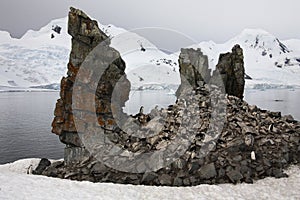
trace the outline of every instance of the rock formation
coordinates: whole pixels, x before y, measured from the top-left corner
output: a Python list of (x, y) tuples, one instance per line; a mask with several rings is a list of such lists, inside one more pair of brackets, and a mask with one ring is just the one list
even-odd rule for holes
[[(61, 88), (61, 98), (57, 102), (53, 124), (53, 130), (66, 145), (65, 158), (64, 162), (54, 162), (40, 173), (47, 176), (78, 180), (86, 180), (96, 182), (112, 182), (116, 183), (179, 186), (190, 186), (205, 183), (211, 184), (222, 183), (236, 183), (245, 182), (250, 183), (254, 180), (270, 176), (277, 177), (285, 177), (283, 170), (290, 164), (296, 164), (300, 162), (300, 123), (296, 121), (290, 116), (281, 116), (281, 112), (271, 112), (249, 105), (240, 98), (226, 94), (215, 85), (205, 84), (208, 75), (207, 58), (198, 50), (183, 50), (180, 59), (181, 75), (191, 87), (182, 84), (176, 104), (160, 110), (153, 109), (149, 115), (150, 121), (142, 124), (136, 119), (129, 117), (120, 124), (115, 123), (121, 119), (117, 119), (111, 114), (119, 108), (112, 99), (114, 87), (123, 88), (117, 94), (117, 102), (121, 104), (127, 100), (130, 85), (124, 72), (125, 66), (117, 51), (108, 46), (107, 36), (99, 30), (95, 21), (90, 20), (82, 11), (71, 9), (69, 16), (69, 32), (72, 36), (72, 50), (68, 67), (68, 77), (62, 79)], [(232, 54), (226, 54), (220, 57), (220, 62), (217, 67), (221, 72), (228, 93), (232, 91), (232, 86), (242, 84), (242, 80), (227, 78), (240, 76), (243, 71), (241, 48), (235, 46)], [(95, 57), (87, 55), (104, 42), (105, 51), (95, 52), (98, 60), (93, 71), (80, 71), (93, 62), (85, 62), (85, 60), (91, 61)], [(97, 125), (90, 126), (84, 121), (77, 121), (76, 126), (73, 120), (78, 113), (85, 118), (94, 118), (91, 114), (95, 109), (97, 116)], [(95, 76), (97, 70), (105, 68), (103, 75), (96, 81), (85, 79), (76, 80), (82, 72), (87, 77)], [(96, 144), (94, 152), (87, 151), (86, 146), (81, 142), (82, 134)], [(90, 129), (96, 130), (99, 126), (104, 129), (105, 139), (88, 135)], [(77, 88), (85, 88), (83, 97), (71, 98)], [(135, 157), (143, 159), (143, 155), (154, 155), (144, 159), (134, 162)], [(95, 153), (97, 150), (102, 151), (100, 160)], [(118, 169), (117, 165), (125, 160), (125, 165)], [(107, 61), (110, 57), (115, 58), (112, 63)], [(97, 91), (92, 93), (94, 85)], [(235, 95), (242, 97), (240, 92)], [(112, 149), (109, 144), (115, 145)], [(92, 101), (94, 97), (95, 107)], [(101, 140), (98, 144), (97, 139)]]
[[(166, 122), (165, 127), (158, 135), (140, 139), (136, 137), (129, 136), (121, 130), (115, 130), (111, 138), (117, 145), (125, 147), (132, 152), (139, 152), (144, 153), (156, 151), (167, 147), (179, 132), (183, 132), (191, 141), (190, 145), (184, 153), (176, 160), (170, 164), (158, 170), (144, 173), (128, 173), (116, 170), (107, 166), (93, 158), (88, 158), (71, 165), (63, 165), (59, 163), (53, 163), (52, 167), (47, 168), (43, 173), (44, 175), (77, 180), (87, 180), (95, 182), (107, 182), (154, 185), (185, 186), (190, 186), (204, 183), (208, 184), (225, 183), (237, 183), (244, 182), (251, 183), (255, 180), (267, 177), (286, 177), (283, 171), (289, 164), (296, 164), (300, 162), (300, 123), (289, 116), (283, 116), (278, 112), (271, 112), (257, 108), (234, 96), (226, 96), (221, 103), (226, 105), (226, 115), (219, 114), (212, 122), (210, 117), (213, 113), (210, 105), (211, 101), (220, 101), (221, 91), (215, 88), (210, 88), (206, 85), (196, 89), (194, 95), (185, 95), (189, 98), (184, 101), (181, 100), (168, 108), (158, 111), (160, 115), (165, 116)], [(210, 128), (211, 123), (221, 123), (224, 119), (224, 125), (220, 132), (214, 128)], [(200, 110), (188, 109), (196, 107)], [(109, 158), (114, 160), (114, 155)], [(187, 129), (186, 124), (190, 124)], [(199, 115), (199, 117), (190, 117)]]
[(194, 89), (200, 86), (202, 86), (206, 83), (208, 83), (211, 77), (210, 76), (210, 69), (208, 69), (208, 57), (202, 53), (200, 49), (195, 50), (193, 49), (181, 49), (181, 52), (178, 60), (180, 68), (181, 84), (176, 93), (177, 98), (182, 93), (180, 92), (184, 90), (187, 88), (192, 88)]
[[(211, 83), (219, 86), (224, 84), (225, 91), (227, 94), (235, 96), (240, 98), (243, 99), (244, 88), (245, 82), (245, 72), (243, 58), (243, 51), (240, 47), (239, 45), (235, 45), (232, 49), (232, 53), (228, 53), (222, 54), (220, 55), (218, 63), (214, 72), (213, 77)], [(216, 77), (221, 76), (221, 79), (220, 79)], [(219, 81), (222, 80), (222, 82)]]
[[(108, 46), (110, 42), (109, 38), (99, 29), (96, 21), (90, 19), (86, 14), (79, 10), (71, 8), (69, 13), (68, 32), (72, 37), (72, 48), (68, 68), (67, 77), (63, 77), (61, 81), (61, 87), (60, 98), (57, 102), (54, 114), (55, 116), (52, 125), (52, 132), (58, 135), (61, 141), (67, 145), (65, 152), (65, 162), (76, 160), (80, 160), (82, 157), (90, 155), (85, 149), (78, 134), (85, 133), (84, 128), (85, 124), (77, 124), (76, 128), (74, 121), (74, 117), (72, 108), (73, 88), (75, 80), (83, 93), (80, 95), (76, 105), (85, 119), (87, 116), (94, 117), (90, 114), (95, 108), (99, 122), (103, 126), (110, 126), (115, 124), (112, 114), (111, 105), (112, 94), (117, 82), (122, 85), (122, 89), (119, 94), (119, 102), (123, 103), (128, 100), (130, 84), (125, 75), (125, 63), (120, 57), (119, 53), (114, 49)], [(76, 80), (77, 74), (82, 64), (89, 64), (94, 71), (85, 68), (80, 71), (88, 80)], [(105, 57), (105, 59), (100, 59), (100, 62), (95, 61), (91, 61), (87, 58), (90, 54), (96, 54), (91, 56)], [(104, 70), (102, 77), (93, 77), (96, 70)], [(88, 98), (97, 101), (94, 109), (92, 106), (94, 102), (86, 102)], [(97, 83), (97, 90), (93, 92), (91, 87)], [(97, 46), (101, 46), (102, 50), (95, 50)], [(83, 130), (76, 130), (78, 128)]]
[(233, 48), (231, 53), (221, 54), (219, 58), (219, 61), (211, 77), (210, 73), (210, 69), (208, 69), (208, 60), (207, 56), (203, 55), (200, 49), (195, 50), (193, 49), (182, 49), (179, 58), (180, 71), (181, 79), (181, 84), (179, 88), (176, 93), (178, 98), (181, 92), (186, 88), (196, 88), (206, 83), (217, 85), (222, 90), (228, 94), (238, 97), (242, 99), (244, 90), (245, 80), (245, 72), (243, 58), (243, 52), (239, 45), (235, 45)]

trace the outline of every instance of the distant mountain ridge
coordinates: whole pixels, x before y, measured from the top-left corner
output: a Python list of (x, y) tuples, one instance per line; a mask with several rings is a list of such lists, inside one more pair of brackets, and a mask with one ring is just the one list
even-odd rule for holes
[[(9, 33), (4, 31), (0, 31), (0, 87), (9, 89), (24, 87), (47, 88), (53, 86), (57, 90), (57, 83), (59, 83), (62, 76), (66, 76), (66, 71), (71, 45), (71, 38), (67, 33), (67, 18), (63, 18), (52, 21), (38, 31), (29, 30), (21, 39), (17, 39), (11, 38)], [(253, 80), (246, 80), (246, 87), (250, 88), (295, 87), (300, 87), (300, 40), (293, 39), (291, 40), (281, 41), (270, 33), (260, 29), (244, 29), (240, 34), (223, 44), (214, 43), (213, 41), (203, 42), (191, 46), (190, 48), (199, 48), (209, 57), (210, 68), (214, 68), (218, 61), (219, 54), (229, 52), (235, 44), (240, 44), (244, 51), (244, 57), (246, 72)], [(112, 25), (103, 25), (99, 24), (99, 26), (111, 39), (111, 46), (118, 50), (125, 61), (127, 66), (126, 71), (128, 78), (131, 82), (133, 89), (155, 89), (173, 87), (180, 84), (178, 60), (179, 52), (172, 54), (168, 54), (159, 49), (149, 41), (135, 33), (129, 32), (124, 29), (116, 27)], [(59, 32), (56, 28), (59, 27)]]

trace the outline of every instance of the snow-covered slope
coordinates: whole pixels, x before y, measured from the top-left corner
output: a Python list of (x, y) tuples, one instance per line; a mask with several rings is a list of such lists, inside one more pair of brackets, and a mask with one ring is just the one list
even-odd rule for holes
[(218, 61), (219, 54), (229, 52), (235, 44), (239, 44), (244, 49), (244, 58), (246, 74), (250, 76), (252, 80), (246, 80), (246, 87), (251, 88), (255, 88), (284, 87), (282, 88), (291, 87), (300, 87), (300, 40), (295, 40), (281, 41), (271, 34), (263, 30), (257, 29), (246, 29), (237, 36), (223, 44), (217, 44), (212, 41), (206, 42), (202, 42), (197, 45), (193, 45), (192, 48), (200, 48), (209, 58), (210, 68), (214, 68)]
[[(60, 82), (61, 77), (66, 75), (66, 68), (71, 47), (71, 38), (67, 33), (67, 18), (63, 18), (52, 21), (38, 31), (29, 30), (21, 39), (15, 39), (10, 37), (9, 33), (0, 31), (0, 87), (7, 87), (14, 88), (27, 87), (41, 85), (49, 85)], [(139, 88), (146, 85), (153, 88), (154, 85), (162, 85), (179, 84), (180, 80), (178, 66), (176, 62), (177, 58), (166, 54), (159, 50), (150, 42), (144, 38), (132, 32), (128, 32), (124, 29), (116, 27), (112, 25), (103, 25), (99, 24), (100, 28), (108, 35), (112, 38), (111, 46), (117, 49), (126, 63), (126, 72), (133, 88)], [(53, 30), (56, 26), (61, 28), (60, 34)]]
[(0, 31), (0, 42), (1, 44), (11, 40), (12, 39), (9, 33), (5, 31)]
[[(0, 86), (12, 87), (10, 89), (55, 83), (59, 83), (59, 80), (66, 71), (66, 65), (68, 61), (68, 57), (71, 44), (71, 38), (68, 36), (66, 26), (67, 22), (67, 18), (54, 20), (38, 31), (29, 30), (21, 39), (17, 39), (11, 38), (9, 34), (5, 32), (0, 32)], [(52, 29), (57, 26), (61, 27), (60, 33), (56, 32)]]
[(145, 186), (124, 185), (108, 183), (98, 183), (73, 181), (34, 175), (27, 175), (26, 172), (29, 167), (35, 168), (40, 159), (26, 159), (17, 161), (13, 163), (0, 166), (0, 199), (12, 199), (16, 200), (21, 199), (102, 199), (110, 200), (117, 199), (126, 199), (130, 200), (139, 199), (146, 199), (150, 200), (155, 199), (176, 199), (180, 200), (191, 199), (195, 199), (199, 200), (204, 199), (275, 199), (281, 200), (290, 199), (300, 199), (300, 194), (299, 190), (300, 184), (300, 167), (294, 166), (287, 171), (290, 177), (278, 179), (272, 178), (268, 178), (258, 181), (253, 184), (239, 184), (235, 185), (231, 184), (209, 185), (204, 184), (192, 187), (167, 187)]
[(100, 27), (105, 33), (111, 37), (111, 46), (119, 51), (123, 60), (126, 62), (126, 71), (127, 77), (130, 81), (133, 89), (139, 89), (144, 88), (151, 89), (155, 89), (163, 87), (167, 87), (171, 85), (179, 85), (180, 83), (179, 69), (177, 61), (178, 58), (174, 55), (169, 55), (159, 50), (156, 46), (146, 39), (133, 32), (128, 32), (127, 30), (110, 25), (100, 25)]
[[(21, 39), (17, 39), (11, 38), (9, 33), (0, 30), (0, 90), (4, 88), (11, 88), (29, 87), (43, 85), (48, 85), (42, 88), (50, 88), (59, 84), (61, 77), (66, 75), (66, 68), (71, 45), (71, 38), (67, 33), (67, 18), (63, 18), (52, 21), (38, 31), (29, 30)], [(287, 87), (300, 87), (300, 40), (294, 40), (281, 41), (266, 31), (258, 29), (247, 29), (224, 44), (217, 44), (212, 41), (204, 42), (191, 46), (194, 48), (200, 48), (209, 58), (210, 68), (213, 69), (217, 62), (220, 53), (229, 52), (235, 44), (240, 44), (244, 51), (246, 73), (253, 79), (246, 81), (246, 87), (250, 88)], [(129, 32), (124, 29), (116, 27), (112, 25), (103, 25), (99, 24), (100, 28), (112, 39), (111, 46), (117, 49), (126, 63), (126, 72), (133, 88), (138, 89), (157, 89), (164, 88), (180, 84), (178, 60), (179, 52), (169, 55), (160, 50), (148, 40), (133, 32)], [(54, 30), (56, 26), (61, 28), (60, 33)]]

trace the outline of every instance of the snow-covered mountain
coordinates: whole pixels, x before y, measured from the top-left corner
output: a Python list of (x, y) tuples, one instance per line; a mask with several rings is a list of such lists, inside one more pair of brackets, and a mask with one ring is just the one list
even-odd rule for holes
[[(24, 88), (32, 86), (51, 84), (58, 83), (63, 74), (66, 72), (66, 66), (71, 45), (71, 38), (68, 36), (66, 26), (67, 22), (67, 18), (54, 20), (38, 31), (34, 31), (30, 30), (20, 39), (11, 38), (9, 33), (5, 32), (0, 32), (0, 86), (12, 89), (15, 88)], [(61, 27), (61, 31), (54, 31), (56, 27)]]
[(209, 58), (210, 67), (213, 68), (218, 62), (219, 54), (229, 52), (235, 44), (239, 44), (243, 49), (246, 74), (252, 78), (252, 80), (246, 80), (246, 87), (251, 88), (275, 88), (300, 87), (300, 40), (292, 39), (294, 40), (281, 41), (271, 34), (263, 30), (257, 29), (246, 29), (237, 36), (223, 44), (217, 44), (212, 41), (206, 42), (202, 42), (199, 44), (191, 46), (194, 48), (200, 48)]
[[(11, 38), (9, 33), (0, 31), (0, 90), (22, 88), (34, 87), (42, 85), (42, 88), (48, 88), (57, 87), (60, 81), (61, 77), (66, 75), (66, 68), (71, 45), (71, 38), (67, 33), (67, 18), (63, 18), (52, 21), (38, 31), (29, 31), (20, 39)], [(210, 68), (214, 68), (218, 60), (219, 54), (227, 52), (236, 44), (240, 44), (244, 51), (246, 73), (253, 79), (246, 81), (246, 87), (250, 88), (287, 87), (300, 87), (300, 40), (294, 40), (281, 41), (271, 34), (259, 29), (247, 29), (224, 44), (217, 44), (212, 41), (204, 42), (190, 46), (193, 48), (200, 48), (209, 58)], [(169, 55), (160, 50), (148, 40), (135, 33), (110, 25), (103, 25), (99, 24), (100, 28), (112, 39), (111, 46), (117, 49), (126, 63), (126, 71), (128, 79), (130, 80), (133, 88), (138, 89), (159, 89), (180, 84), (178, 60), (179, 52)]]
[[(0, 32), (0, 90), (10, 89), (10, 90), (30, 87), (43, 86), (39, 88), (47, 88), (56, 87), (60, 81), (61, 77), (66, 75), (66, 71), (69, 53), (71, 48), (71, 38), (67, 33), (67, 18), (63, 18), (52, 21), (38, 31), (29, 31), (20, 39), (15, 39), (10, 37), (9, 33), (5, 32)], [(119, 51), (127, 66), (126, 71), (128, 77), (133, 87), (137, 89), (143, 86), (151, 87), (164, 86), (172, 84), (179, 84), (180, 80), (177, 62), (177, 58), (166, 54), (161, 51), (150, 42), (144, 38), (136, 34), (111, 25), (100, 25), (98, 26), (108, 35), (112, 38), (111, 45)], [(59, 27), (59, 31), (57, 31), (56, 27)]]
[(125, 71), (133, 89), (160, 89), (174, 85), (179, 85), (180, 83), (179, 67), (176, 55), (169, 55), (160, 50), (153, 44), (148, 40), (133, 32), (128, 32), (127, 30), (110, 25), (99, 25), (102, 30), (111, 37), (111, 46), (119, 51), (123, 60), (126, 62), (126, 69)]

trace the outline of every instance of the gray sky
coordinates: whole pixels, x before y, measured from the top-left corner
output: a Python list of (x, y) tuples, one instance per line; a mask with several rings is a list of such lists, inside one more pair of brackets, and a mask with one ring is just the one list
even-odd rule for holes
[(117, 0), (109, 0), (103, 1), (89, 0), (0, 0), (0, 30), (5, 30), (10, 32), (13, 37), (20, 37), (29, 29), (37, 30), (48, 23), (50, 20), (67, 16), (70, 5), (84, 10), (87, 14), (96, 19), (102, 24), (106, 24), (110, 23), (123, 28), (129, 29), (145, 27), (162, 27), (176, 30), (188, 35), (200, 42), (204, 40), (212, 40), (216, 42), (224, 42), (241, 32), (245, 28), (261, 28), (273, 34), (281, 39), (300, 38), (300, 0), (294, 0), (204, 0)]

